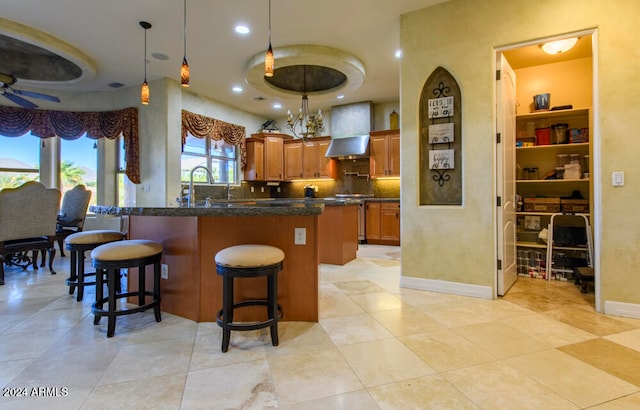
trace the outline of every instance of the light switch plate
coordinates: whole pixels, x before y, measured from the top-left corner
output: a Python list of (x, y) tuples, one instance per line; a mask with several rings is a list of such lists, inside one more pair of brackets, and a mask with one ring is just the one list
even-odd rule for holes
[(612, 174), (612, 185), (615, 187), (619, 187), (624, 186), (624, 172), (622, 171), (614, 171)]

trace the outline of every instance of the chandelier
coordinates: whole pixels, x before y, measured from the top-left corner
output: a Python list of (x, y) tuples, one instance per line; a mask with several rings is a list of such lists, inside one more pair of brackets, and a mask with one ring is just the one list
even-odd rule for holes
[(321, 110), (319, 109), (317, 114), (311, 114), (309, 111), (308, 97), (306, 91), (306, 67), (303, 67), (303, 87), (302, 104), (295, 118), (289, 109), (287, 113), (287, 125), (296, 138), (301, 138), (304, 140), (317, 135), (322, 132), (324, 128)]

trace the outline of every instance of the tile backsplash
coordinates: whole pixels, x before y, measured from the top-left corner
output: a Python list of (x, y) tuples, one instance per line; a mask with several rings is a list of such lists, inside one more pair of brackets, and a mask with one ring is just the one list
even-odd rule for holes
[[(400, 198), (400, 179), (384, 179), (378, 180), (369, 178), (369, 159), (365, 159), (343, 160), (337, 161), (337, 176), (335, 180), (327, 180), (323, 179), (287, 182), (282, 182), (277, 186), (269, 186), (264, 182), (251, 182), (243, 181), (240, 186), (231, 185), (231, 199), (277, 198), (303, 198), (305, 185), (313, 185), (317, 186), (316, 198), (332, 197), (339, 193), (364, 194), (382, 198)], [(227, 185), (221, 185), (210, 186), (204, 185), (196, 185), (196, 198), (201, 201), (208, 196), (214, 199), (227, 199)]]

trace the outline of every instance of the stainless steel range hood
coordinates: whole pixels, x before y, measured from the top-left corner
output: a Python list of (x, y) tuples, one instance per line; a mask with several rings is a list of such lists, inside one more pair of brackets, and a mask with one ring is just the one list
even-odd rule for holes
[(369, 158), (369, 135), (358, 136), (332, 139), (326, 152), (325, 156), (329, 158), (340, 159), (344, 159)]

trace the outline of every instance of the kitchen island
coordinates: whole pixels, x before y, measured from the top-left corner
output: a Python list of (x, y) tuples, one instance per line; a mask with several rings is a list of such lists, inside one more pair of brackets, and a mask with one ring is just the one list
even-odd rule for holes
[[(214, 322), (216, 313), (222, 305), (222, 279), (216, 272), (214, 257), (219, 250), (233, 245), (255, 243), (277, 246), (285, 252), (283, 268), (278, 277), (278, 302), (282, 305), (285, 321), (318, 321), (318, 268), (319, 262), (318, 239), (318, 220), (326, 205), (351, 207), (348, 201), (288, 200), (241, 200), (214, 202), (210, 208), (159, 207), (129, 208), (101, 206), (92, 206), (91, 211), (100, 214), (129, 216), (129, 239), (149, 239), (161, 242), (164, 247), (162, 263), (167, 265), (167, 278), (161, 284), (162, 310), (167, 312), (199, 322)], [(263, 277), (238, 281), (235, 291), (237, 299), (265, 297), (266, 284)], [(262, 318), (263, 312), (257, 308), (245, 308), (237, 312), (238, 320), (256, 320)], [(304, 229), (304, 244), (295, 234), (296, 229)], [(135, 281), (131, 280), (129, 285), (135, 285)]]
[[(282, 305), (284, 313), (283, 320), (300, 321), (318, 321), (318, 272), (317, 219), (324, 209), (323, 203), (282, 203), (245, 201), (215, 203), (209, 208), (124, 208), (100, 206), (90, 207), (93, 213), (129, 216), (129, 239), (149, 239), (161, 242), (164, 247), (162, 263), (167, 265), (167, 277), (161, 283), (161, 310), (199, 322), (214, 322), (216, 313), (222, 307), (222, 279), (216, 272), (214, 257), (218, 251), (229, 246), (241, 244), (257, 243), (275, 246), (283, 250), (285, 254), (283, 268), (278, 277), (278, 302)], [(239, 280), (236, 286), (236, 298), (263, 298), (266, 294), (266, 284), (262, 278)], [(257, 320), (263, 313), (256, 308), (249, 308), (238, 311), (238, 320)], [(294, 244), (295, 228), (306, 229), (305, 245)], [(136, 281), (131, 280), (128, 284), (133, 285)]]

